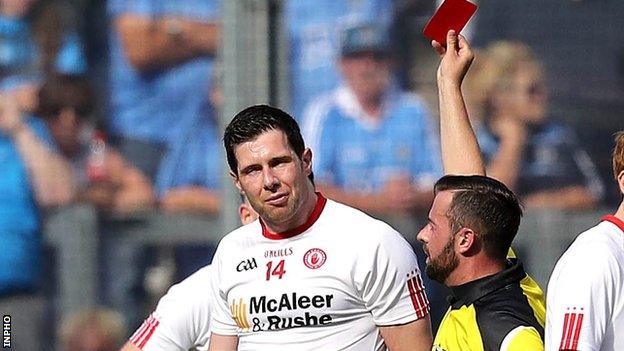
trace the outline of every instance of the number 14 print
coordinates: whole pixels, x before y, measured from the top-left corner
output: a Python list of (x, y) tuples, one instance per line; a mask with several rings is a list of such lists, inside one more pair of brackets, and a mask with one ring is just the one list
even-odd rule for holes
[(284, 268), (285, 259), (284, 261), (283, 259), (279, 261), (275, 267), (273, 267), (274, 261), (271, 261), (267, 262), (266, 267), (267, 267), (266, 274), (266, 280), (269, 281), (273, 275), (278, 277), (278, 279), (282, 279), (283, 276), (286, 272)]

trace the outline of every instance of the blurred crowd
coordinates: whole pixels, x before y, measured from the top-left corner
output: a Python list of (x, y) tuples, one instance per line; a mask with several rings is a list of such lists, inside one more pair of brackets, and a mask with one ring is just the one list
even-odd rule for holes
[[(94, 206), (104, 215), (151, 210), (200, 215), (219, 215), (224, 166), (218, 115), (227, 98), (221, 95), (223, 76), (219, 60), (222, 37), (223, 4), (216, 0), (109, 0), (104, 3), (85, 0), (0, 0), (0, 237), (3, 268), (0, 272), (0, 310), (30, 322), (36, 331), (47, 300), (42, 291), (41, 268), (43, 264), (41, 225), (46, 209), (80, 202)], [(329, 197), (376, 215), (422, 216), (433, 199), (432, 185), (442, 174), (437, 128), (434, 54), (420, 32), (437, 5), (436, 1), (410, 0), (315, 1), (285, 0), (280, 3), (288, 52), (290, 111), (301, 123), (306, 142), (313, 150), (316, 187)], [(479, 13), (466, 32), (481, 47), (464, 87), (470, 114), (491, 175), (516, 191), (529, 209), (588, 210), (605, 204), (604, 165), (595, 153), (598, 132), (622, 130), (624, 99), (624, 42), (621, 31), (613, 30), (624, 7), (620, 1), (555, 1), (562, 9), (527, 13), (527, 9), (554, 5), (537, 0), (481, 1)], [(134, 262), (146, 249), (108, 241), (102, 256), (103, 268), (102, 304), (124, 312), (127, 322), (110, 310), (86, 311), (65, 324), (59, 335), (67, 350), (113, 350), (142, 315), (131, 292), (134, 284), (116, 284), (139, 279), (141, 272)], [(93, 325), (93, 339), (103, 344), (77, 346), (71, 331), (78, 325)], [(24, 336), (20, 349), (45, 349), (41, 339)], [(569, 111), (585, 103), (580, 111), (596, 111), (582, 120)], [(549, 24), (538, 12), (554, 14)], [(549, 36), (549, 32), (563, 32), (576, 34)], [(202, 264), (186, 268), (186, 275)], [(575, 43), (560, 43), (561, 37)]]

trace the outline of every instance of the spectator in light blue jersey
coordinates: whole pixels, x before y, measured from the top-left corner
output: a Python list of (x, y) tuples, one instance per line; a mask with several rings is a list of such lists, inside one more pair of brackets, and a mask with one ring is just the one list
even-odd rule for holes
[(182, 128), (201, 119), (201, 109), (208, 95), (213, 59), (219, 45), (220, 29), (220, 0), (179, 0), (173, 1), (151, 0), (109, 0), (108, 9), (112, 25), (110, 33), (110, 70), (109, 74), (110, 92), (108, 126), (120, 152), (144, 173), (154, 179), (162, 157)]
[(392, 82), (387, 32), (380, 26), (365, 24), (347, 29), (344, 34), (339, 64), (346, 83), (312, 102), (305, 111), (303, 128), (308, 144), (316, 152), (314, 170), (319, 188), (330, 197), (365, 211), (382, 214), (408, 213), (413, 210), (427, 208), (432, 198), (432, 184), (441, 174), (439, 147), (432, 121), (424, 103), (415, 95), (400, 91)]
[(202, 118), (189, 125), (180, 132), (164, 157), (156, 182), (156, 188), (161, 208), (167, 212), (209, 214), (216, 214), (220, 208), (221, 182), (222, 176), (222, 161), (220, 149), (221, 145), (217, 120), (217, 110), (210, 104), (206, 104)]
[(318, 0), (312, 1), (290, 0), (285, 3), (284, 13), (289, 47), (290, 91), (290, 109), (296, 118), (300, 118), (306, 105), (314, 98), (322, 93), (337, 87), (341, 81), (339, 69), (336, 64), (340, 53), (340, 35), (348, 26), (361, 22), (369, 22), (374, 20), (386, 27), (391, 26), (394, 16), (395, 0), (362, 0), (352, 1)]

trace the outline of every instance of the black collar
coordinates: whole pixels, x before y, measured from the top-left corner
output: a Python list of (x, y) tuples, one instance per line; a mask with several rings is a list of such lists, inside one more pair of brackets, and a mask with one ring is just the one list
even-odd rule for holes
[(526, 276), (526, 274), (521, 263), (514, 259), (508, 259), (507, 264), (507, 268), (500, 272), (493, 275), (488, 276), (451, 288), (452, 293), (448, 298), (450, 304), (453, 309), (457, 309), (464, 305), (468, 306), (483, 297), (503, 287), (511, 284), (518, 283)]

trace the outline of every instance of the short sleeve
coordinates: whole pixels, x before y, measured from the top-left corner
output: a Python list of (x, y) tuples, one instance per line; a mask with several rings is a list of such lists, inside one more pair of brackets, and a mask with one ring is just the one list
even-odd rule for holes
[(429, 312), (429, 302), (426, 295), (420, 271), (412, 248), (399, 233), (388, 227), (383, 234), (381, 240), (372, 252), (367, 252), (365, 257), (357, 264), (360, 270), (356, 276), (357, 282), (360, 286), (364, 303), (370, 311), (376, 324), (380, 326), (390, 326), (408, 323), (426, 317)]
[(619, 282), (614, 268), (618, 267), (616, 258), (611, 255), (606, 244), (598, 242), (588, 244), (578, 245), (574, 244), (557, 264), (549, 282), (547, 301), (546, 350), (599, 350), (607, 327), (609, 315), (613, 309), (615, 285)]
[(238, 328), (233, 318), (228, 304), (226, 292), (223, 291), (220, 286), (221, 277), (223, 273), (223, 260), (225, 248), (222, 241), (217, 250), (214, 256), (212, 265), (213, 269), (211, 289), (211, 296), (213, 303), (213, 310), (211, 322), (211, 332), (216, 334), (225, 335), (238, 335)]
[(204, 268), (182, 282), (172, 287), (165, 296), (161, 298), (156, 309), (130, 339), (131, 343), (140, 349), (146, 351), (171, 350), (187, 350), (194, 347), (200, 349), (207, 347), (209, 340), (209, 326), (211, 305), (210, 298), (204, 292), (210, 281), (209, 268)]
[(500, 351), (524, 351), (528, 350), (535, 351), (544, 351), (544, 343), (538, 331), (534, 327), (520, 326), (513, 330), (506, 336), (501, 345)]

